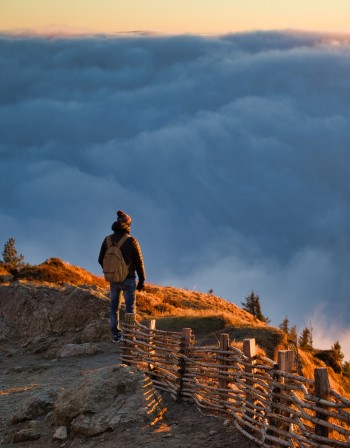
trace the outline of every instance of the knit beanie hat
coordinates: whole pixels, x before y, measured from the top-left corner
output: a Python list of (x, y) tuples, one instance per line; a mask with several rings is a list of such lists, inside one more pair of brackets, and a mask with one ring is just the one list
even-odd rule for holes
[(117, 217), (117, 222), (121, 224), (125, 224), (128, 226), (130, 226), (132, 221), (131, 217), (122, 211), (120, 210), (118, 210), (117, 213), (118, 219)]

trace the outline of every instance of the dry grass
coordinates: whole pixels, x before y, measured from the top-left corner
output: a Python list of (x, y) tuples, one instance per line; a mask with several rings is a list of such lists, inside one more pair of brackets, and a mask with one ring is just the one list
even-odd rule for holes
[(240, 308), (234, 304), (216, 296), (200, 292), (190, 291), (169, 286), (165, 287), (147, 284), (145, 292), (138, 295), (138, 307), (140, 311), (146, 315), (151, 315), (154, 317), (172, 315), (176, 311), (176, 315), (187, 316), (195, 316), (211, 314), (218, 314), (224, 316), (232, 324), (247, 324), (262, 327), (267, 327), (267, 325), (258, 321), (249, 313)]
[(229, 334), (230, 340), (234, 342), (241, 341), (246, 338), (255, 338), (257, 343), (269, 357), (274, 357), (277, 347), (286, 348), (286, 337), (284, 333), (257, 320), (249, 313), (234, 304), (214, 295), (180, 289), (168, 286), (164, 287), (148, 284), (145, 291), (138, 294), (137, 299), (138, 311), (142, 318), (156, 318), (158, 328), (163, 330), (180, 331), (187, 326), (193, 330), (198, 344), (203, 345), (217, 345), (219, 334), (224, 332)]
[(314, 369), (318, 367), (327, 367), (329, 375), (330, 387), (346, 397), (350, 398), (350, 381), (346, 378), (345, 378), (340, 374), (335, 373), (332, 368), (328, 366), (321, 360), (313, 356), (314, 350), (309, 351), (305, 351), (299, 348), (299, 355), (301, 359), (303, 367), (303, 376), (310, 379), (314, 379)]
[(10, 273), (3, 264), (0, 263), (0, 275), (5, 276), (11, 275), (10, 274)]
[[(281, 331), (257, 320), (249, 313), (235, 305), (215, 295), (194, 291), (190, 291), (169, 286), (164, 287), (151, 284), (146, 284), (145, 292), (137, 293), (137, 304), (139, 317), (144, 321), (150, 318), (157, 319), (157, 328), (172, 331), (179, 331), (187, 327), (192, 328), (198, 343), (202, 345), (217, 345), (220, 333), (228, 333), (232, 344), (240, 347), (244, 338), (255, 338), (260, 352), (265, 352), (268, 357), (275, 359), (277, 350), (287, 349), (287, 336)], [(102, 277), (98, 277), (79, 267), (73, 266), (57, 258), (51, 258), (40, 264), (24, 268), (19, 272), (19, 279), (44, 283), (82, 285), (96, 285), (107, 290), (109, 286)], [(315, 367), (326, 366), (323, 362), (315, 358), (312, 352), (299, 350), (305, 377), (313, 379)], [(350, 393), (350, 381), (335, 373), (329, 368), (331, 387), (343, 394)], [(4, 266), (0, 264), (0, 275), (8, 275), (9, 273)]]
[(23, 268), (19, 273), (18, 278), (23, 280), (54, 283), (59, 284), (66, 283), (74, 285), (82, 284), (89, 285), (96, 285), (104, 288), (109, 286), (102, 277), (95, 276), (84, 269), (79, 267), (73, 266), (57, 258), (51, 258), (38, 265)]

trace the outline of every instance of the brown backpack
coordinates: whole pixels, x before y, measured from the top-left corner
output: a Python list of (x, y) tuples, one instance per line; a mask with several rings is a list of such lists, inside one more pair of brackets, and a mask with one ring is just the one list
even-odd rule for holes
[(114, 244), (111, 236), (107, 236), (107, 250), (104, 257), (103, 262), (103, 267), (104, 277), (106, 281), (111, 282), (123, 282), (128, 274), (129, 268), (124, 259), (120, 248), (129, 237), (126, 233), (116, 245)]

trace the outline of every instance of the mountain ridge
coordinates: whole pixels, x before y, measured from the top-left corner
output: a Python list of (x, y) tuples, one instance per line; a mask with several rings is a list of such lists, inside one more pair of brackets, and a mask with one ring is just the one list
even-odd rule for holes
[[(162, 286), (146, 283), (144, 292), (137, 292), (137, 307), (138, 317), (141, 322), (146, 322), (150, 319), (156, 319), (157, 328), (166, 330), (179, 331), (185, 327), (190, 327), (194, 332), (197, 344), (204, 345), (217, 345), (220, 332), (229, 334), (232, 344), (240, 348), (244, 338), (255, 338), (259, 350), (272, 359), (276, 359), (277, 351), (289, 348), (288, 335), (280, 329), (259, 321), (251, 314), (234, 304), (213, 294), (177, 288), (170, 286)], [(99, 337), (108, 337), (108, 284), (102, 277), (92, 274), (83, 268), (72, 265), (57, 258), (51, 258), (38, 265), (34, 266), (26, 266), (19, 271), (14, 273), (14, 281), (7, 284), (12, 285), (27, 285), (34, 289), (46, 286), (47, 290), (52, 292), (56, 289), (55, 297), (70, 297), (66, 305), (65, 311), (50, 311), (50, 305), (45, 304), (46, 313), (69, 313), (69, 307), (77, 300), (82, 302), (87, 299), (95, 311), (89, 314), (89, 318), (84, 320), (86, 325), (96, 325), (93, 313), (99, 314), (99, 319), (103, 314), (104, 322), (100, 323), (104, 328)], [(299, 358), (303, 366), (303, 375), (309, 378), (313, 378), (313, 368), (327, 365), (315, 357), (313, 351), (305, 351), (298, 348)], [(329, 367), (331, 383), (334, 388), (342, 393), (350, 392), (350, 383), (347, 379), (336, 373)], [(96, 308), (94, 297), (101, 301), (102, 305)], [(1, 271), (0, 276), (8, 280), (7, 274)], [(75, 312), (79, 314), (79, 306), (73, 307)], [(65, 325), (63, 320), (59, 320), (59, 325)]]

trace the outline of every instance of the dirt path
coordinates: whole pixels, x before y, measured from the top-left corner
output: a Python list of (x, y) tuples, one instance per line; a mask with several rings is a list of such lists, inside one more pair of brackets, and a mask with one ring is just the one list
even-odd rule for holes
[(40, 429), (41, 437), (37, 440), (18, 443), (13, 443), (14, 425), (10, 423), (13, 416), (30, 397), (52, 394), (72, 383), (87, 371), (119, 363), (121, 349), (120, 345), (109, 342), (98, 343), (101, 352), (93, 356), (87, 357), (76, 357), (60, 359), (48, 359), (42, 354), (31, 354), (26, 347), (0, 345), (0, 447), (5, 448), (12, 448), (16, 446), (35, 448), (55, 448), (59, 447), (72, 448), (114, 448), (119, 444), (126, 448), (160, 448), (166, 446), (170, 448), (223, 448), (227, 447), (236, 448), (256, 448), (256, 445), (244, 438), (231, 427), (225, 425), (222, 419), (201, 415), (192, 405), (184, 403), (175, 403), (164, 393), (162, 402), (167, 408), (164, 418), (156, 426), (132, 427), (123, 428), (121, 431), (107, 432), (93, 438), (79, 439), (69, 439), (63, 442), (53, 441), (52, 437), (54, 430), (50, 418), (50, 413), (37, 422)]

